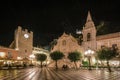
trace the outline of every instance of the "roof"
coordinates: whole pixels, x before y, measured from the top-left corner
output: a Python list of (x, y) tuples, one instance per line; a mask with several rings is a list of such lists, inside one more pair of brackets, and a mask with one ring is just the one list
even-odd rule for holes
[(97, 40), (109, 39), (114, 38), (120, 37), (120, 32), (115, 32), (117, 33), (113, 33), (104, 35), (97, 36), (96, 39)]
[(88, 12), (87, 18), (86, 22), (92, 21), (91, 15), (89, 10)]

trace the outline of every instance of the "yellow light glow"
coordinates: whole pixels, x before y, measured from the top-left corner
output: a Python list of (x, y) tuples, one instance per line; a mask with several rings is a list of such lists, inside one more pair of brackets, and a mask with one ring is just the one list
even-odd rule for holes
[(94, 63), (96, 63), (96, 60), (93, 56), (92, 61)]
[(3, 57), (1, 58), (5, 57), (5, 52), (0, 52), (0, 57)]
[(87, 61), (87, 58), (84, 58), (84, 61)]
[(49, 62), (51, 61), (47, 61), (47, 64), (51, 63)]
[(35, 55), (33, 54), (29, 56), (30, 58), (34, 59), (35, 57)]
[(21, 57), (17, 57), (18, 61), (19, 60), (23, 59)]

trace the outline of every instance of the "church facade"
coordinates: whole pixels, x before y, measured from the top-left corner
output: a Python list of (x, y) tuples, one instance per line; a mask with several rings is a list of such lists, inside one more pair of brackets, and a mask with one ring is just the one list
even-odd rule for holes
[[(57, 43), (53, 48), (51, 51), (60, 51), (64, 53), (65, 54), (71, 52), (76, 51), (76, 50), (82, 53), (82, 55), (85, 55), (85, 52), (90, 49), (90, 50), (94, 51), (94, 55), (92, 55), (91, 58), (92, 56), (91, 61), (93, 65), (94, 63), (95, 65), (96, 61), (94, 56), (96, 53), (95, 52), (103, 47), (118, 47), (119, 50), (120, 48), (120, 32), (107, 34), (105, 35), (96, 36), (97, 31), (94, 23), (91, 16), (90, 12), (88, 12), (88, 13), (85, 25), (84, 26), (82, 32), (83, 37), (83, 41), (81, 45), (78, 45), (78, 42), (75, 42), (78, 40), (75, 40), (75, 38), (71, 35), (67, 35), (63, 34), (62, 36), (58, 38)], [(70, 39), (64, 37), (64, 36), (68, 36), (73, 38), (70, 38)], [(73, 41), (69, 40), (74, 38), (74, 41), (72, 40)], [(119, 63), (115, 63), (115, 65), (117, 64)], [(113, 62), (112, 64), (114, 64)], [(85, 57), (84, 58), (85, 60)]]
[[(60, 52), (64, 53), (64, 58), (63, 59), (58, 61), (59, 65), (58, 63), (58, 67), (62, 67), (63, 64), (67, 64), (69, 67), (73, 67), (74, 66), (74, 62), (73, 64), (67, 57), (70, 52), (76, 52), (74, 51), (81, 52), (81, 54), (83, 50), (81, 46), (79, 46), (78, 41), (70, 34), (63, 33), (61, 37), (58, 38), (57, 43), (53, 48), (51, 51), (52, 52), (56, 51), (60, 51)], [(51, 61), (51, 64), (49, 65), (50, 67), (55, 65), (54, 61)], [(81, 64), (79, 62), (76, 63)], [(77, 66), (79, 66), (78, 64)]]
[(91, 17), (90, 12), (88, 12), (88, 15), (85, 26), (84, 26), (82, 31), (83, 37), (83, 41), (82, 46), (84, 49), (84, 51), (88, 50), (86, 49), (89, 48), (96, 51), (97, 50), (102, 48), (103, 47), (114, 47), (114, 46), (118, 47), (119, 50), (120, 48), (120, 32), (112, 33), (104, 35), (96, 36), (96, 32), (97, 34), (96, 29), (94, 23)]
[(51, 52), (56, 51), (60, 51), (66, 54), (65, 55), (69, 54), (68, 53), (76, 51), (81, 52), (82, 51), (82, 47), (80, 47), (76, 39), (70, 34), (62, 33), (64, 34), (60, 37), (59, 38), (57, 41), (57, 43), (54, 47)]

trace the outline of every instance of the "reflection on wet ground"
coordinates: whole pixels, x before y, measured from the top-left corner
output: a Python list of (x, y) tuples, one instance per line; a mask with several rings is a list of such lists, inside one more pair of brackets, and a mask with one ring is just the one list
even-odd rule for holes
[(55, 69), (51, 68), (38, 68), (37, 67), (33, 68), (20, 69), (16, 70), (18, 69), (14, 70), (0, 70), (0, 80), (120, 80), (120, 71), (115, 71), (111, 72), (111, 73), (106, 70), (90, 70), (92, 71), (86, 70), (81, 70), (83, 69), (76, 70), (72, 69), (66, 70), (58, 70), (56, 71)]

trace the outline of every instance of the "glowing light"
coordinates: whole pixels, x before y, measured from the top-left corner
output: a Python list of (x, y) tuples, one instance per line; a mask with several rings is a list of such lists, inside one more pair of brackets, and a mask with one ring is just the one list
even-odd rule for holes
[(93, 51), (89, 49), (90, 50), (85, 51), (85, 55), (95, 54), (94, 53), (94, 51)]
[(92, 56), (94, 52), (95, 51), (93, 51), (89, 49), (86, 51), (85, 52), (86, 57), (87, 56), (89, 63), (89, 70), (91, 70), (91, 57), (94, 63), (96, 61), (94, 60), (93, 60)]
[(22, 60), (22, 58), (21, 57), (17, 57), (18, 60)]
[(19, 50), (19, 48), (15, 48), (15, 50)]
[(25, 39), (26, 38), (29, 38), (29, 35), (28, 34), (24, 34)]
[(86, 55), (89, 53), (86, 51), (85, 54)]
[(45, 53), (42, 51), (40, 51), (40, 53)]
[(29, 56), (30, 58), (34, 59), (35, 57), (35, 55), (33, 54)]
[(76, 30), (76, 34), (82, 34), (82, 31), (78, 30)]
[(95, 63), (96, 63), (96, 59), (94, 58), (92, 58), (92, 62)]
[(84, 61), (87, 61), (87, 58), (84, 58)]
[(0, 52), (0, 57), (3, 57), (1, 58), (5, 57), (5, 52)]

